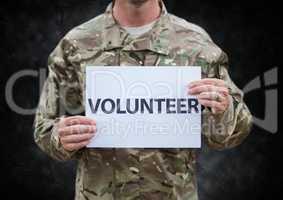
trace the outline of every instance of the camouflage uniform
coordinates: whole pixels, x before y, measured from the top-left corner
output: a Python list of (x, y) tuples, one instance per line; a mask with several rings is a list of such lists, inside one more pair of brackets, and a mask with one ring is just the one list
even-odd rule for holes
[[(54, 125), (62, 114), (62, 108), (68, 111), (66, 115), (77, 114), (84, 106), (85, 65), (114, 66), (129, 66), (133, 65), (148, 66), (186, 66), (197, 65), (202, 66), (202, 76), (224, 79), (229, 87), (232, 98), (229, 109), (223, 114), (215, 116), (207, 108), (203, 112), (203, 127), (202, 131), (209, 146), (217, 149), (230, 148), (240, 144), (248, 134), (251, 126), (251, 115), (242, 98), (242, 93), (234, 84), (229, 77), (227, 70), (228, 61), (226, 55), (220, 48), (216, 46), (206, 32), (199, 27), (168, 13), (162, 2), (162, 14), (151, 31), (139, 37), (134, 39), (122, 28), (117, 24), (112, 15), (112, 8), (110, 4), (105, 13), (75, 28), (64, 37), (49, 58), (49, 74), (42, 93), (35, 121), (35, 141), (43, 151), (56, 159), (62, 160), (77, 159), (78, 163), (76, 182), (76, 200), (138, 200), (142, 199), (155, 200), (198, 200), (195, 169), (195, 152), (191, 149), (82, 149), (78, 151), (70, 152), (63, 149), (58, 140), (58, 133)], [(224, 124), (225, 129), (219, 132), (207, 125), (209, 121), (215, 124)]]

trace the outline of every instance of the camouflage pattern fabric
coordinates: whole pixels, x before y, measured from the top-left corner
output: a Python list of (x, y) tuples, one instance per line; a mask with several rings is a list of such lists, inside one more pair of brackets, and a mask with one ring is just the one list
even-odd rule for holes
[[(35, 121), (35, 140), (41, 149), (55, 159), (61, 160), (78, 159), (78, 164), (76, 182), (76, 200), (191, 200), (198, 200), (195, 167), (195, 154), (194, 149), (82, 149), (71, 153), (63, 149), (58, 139), (58, 135), (55, 124), (62, 115), (74, 115), (84, 112), (85, 67), (88, 65), (111, 66), (188, 66), (197, 65), (202, 67), (202, 77), (213, 77), (225, 80), (230, 89), (231, 101), (229, 109), (222, 114), (216, 116), (208, 109), (203, 110), (203, 125), (202, 132), (209, 147), (216, 149), (222, 149), (234, 147), (241, 143), (248, 134), (251, 127), (251, 115), (243, 100), (243, 94), (232, 82), (227, 72), (228, 62), (226, 54), (215, 45), (207, 33), (201, 28), (195, 25), (168, 13), (162, 2), (162, 13), (151, 31), (139, 37), (134, 39), (122, 28), (117, 24), (112, 15), (112, 5), (110, 4), (105, 13), (71, 30), (60, 42), (50, 56), (48, 63), (49, 74), (43, 89)], [(210, 124), (217, 125), (217, 128), (211, 128)]]

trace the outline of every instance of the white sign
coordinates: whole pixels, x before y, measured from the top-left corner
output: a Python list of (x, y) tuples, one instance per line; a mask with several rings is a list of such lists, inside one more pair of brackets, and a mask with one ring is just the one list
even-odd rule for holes
[(108, 67), (88, 66), (86, 70), (86, 116), (95, 119), (97, 124), (97, 132), (88, 147), (105, 148), (201, 148), (201, 108), (195, 96), (188, 96), (188, 84), (192, 81), (201, 79), (201, 67)]

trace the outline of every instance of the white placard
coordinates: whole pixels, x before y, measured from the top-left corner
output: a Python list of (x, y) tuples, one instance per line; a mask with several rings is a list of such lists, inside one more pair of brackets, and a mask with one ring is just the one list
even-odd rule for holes
[(86, 116), (95, 119), (97, 124), (97, 132), (88, 147), (99, 148), (201, 148), (201, 107), (195, 97), (188, 95), (188, 84), (192, 81), (201, 79), (201, 67), (183, 67), (179, 66), (169, 67), (108, 67), (88, 66), (86, 70)]

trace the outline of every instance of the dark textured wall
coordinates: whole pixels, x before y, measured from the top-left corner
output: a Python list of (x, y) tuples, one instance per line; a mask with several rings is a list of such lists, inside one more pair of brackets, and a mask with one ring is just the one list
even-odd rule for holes
[[(73, 198), (74, 192), (75, 162), (61, 163), (52, 160), (38, 149), (33, 140), (32, 131), (33, 115), (23, 116), (11, 111), (4, 98), (5, 84), (14, 73), (24, 69), (38, 70), (46, 67), (47, 57), (59, 40), (71, 28), (95, 16), (103, 11), (109, 1), (103, 0), (24, 0), (18, 1), (10, 0), (0, 5), (0, 35), (1, 105), (0, 109), (1, 115), (0, 157), (1, 161), (1, 199), (14, 199), (18, 197), (30, 199), (53, 200), (69, 200)], [(228, 1), (224, 2), (204, 0), (166, 0), (169, 11), (190, 21), (200, 25), (208, 31), (215, 42), (229, 54), (231, 67), (230, 72), (232, 77), (237, 84), (241, 88), (255, 77), (280, 64), (281, 52), (279, 46), (281, 40), (278, 28), (282, 25), (279, 7), (271, 1), (257, 1), (253, 4), (246, 1)], [(198, 164), (199, 186), (200, 200), (248, 200), (275, 199), (275, 194), (279, 194), (280, 185), (283, 181), (281, 172), (283, 168), (280, 164), (282, 149), (282, 138), (279, 132), (273, 135), (259, 128), (255, 127), (250, 135), (242, 145), (234, 149), (220, 152), (203, 149), (199, 154)], [(13, 93), (17, 104), (27, 108), (31, 108), (37, 105), (39, 94), (39, 78), (26, 77), (18, 80)], [(254, 115), (262, 118), (264, 114), (264, 89), (246, 94), (246, 101)], [(2, 198), (5, 193), (10, 197)]]

